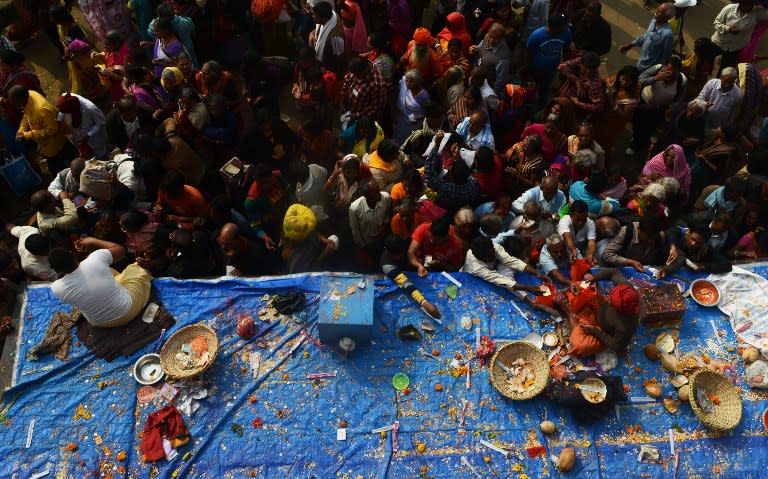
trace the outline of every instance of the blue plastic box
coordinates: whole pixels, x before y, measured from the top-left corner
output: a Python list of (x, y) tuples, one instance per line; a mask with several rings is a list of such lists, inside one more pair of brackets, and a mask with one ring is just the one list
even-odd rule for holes
[(321, 282), (321, 291), (319, 305), (319, 317), (318, 324), (320, 341), (328, 344), (337, 345), (340, 338), (348, 337), (354, 340), (357, 345), (369, 343), (371, 339), (373, 323), (374, 278), (370, 276), (351, 274), (333, 274), (324, 276)]

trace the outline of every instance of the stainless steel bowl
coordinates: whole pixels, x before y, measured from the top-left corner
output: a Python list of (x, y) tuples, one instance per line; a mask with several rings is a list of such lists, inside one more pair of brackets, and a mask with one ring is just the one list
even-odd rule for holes
[(133, 369), (133, 375), (137, 382), (144, 385), (151, 385), (157, 383), (165, 377), (165, 374), (160, 364), (160, 355), (152, 353), (142, 356), (137, 361)]

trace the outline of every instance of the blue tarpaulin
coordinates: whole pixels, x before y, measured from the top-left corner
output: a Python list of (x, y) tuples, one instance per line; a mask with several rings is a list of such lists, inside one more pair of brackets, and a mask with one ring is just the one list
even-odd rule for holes
[[(472, 477), (463, 455), (479, 477), (560, 477), (549, 458), (567, 446), (576, 448), (576, 468), (561, 477), (585, 478), (767, 477), (768, 439), (760, 418), (768, 405), (768, 395), (750, 390), (743, 381), (744, 366), (736, 352), (738, 345), (725, 317), (717, 310), (698, 307), (687, 298), (688, 311), (679, 327), (679, 347), (682, 352), (707, 353), (714, 363), (735, 364), (744, 407), (741, 423), (733, 432), (719, 434), (706, 429), (685, 403), (672, 415), (660, 403), (620, 403), (614, 413), (588, 426), (578, 426), (568, 410), (541, 398), (517, 403), (504, 398), (491, 387), (487, 368), (472, 362), (471, 388), (467, 389), (465, 376), (453, 377), (449, 363), (457, 353), (466, 358), (475, 345), (475, 331), (461, 328), (461, 316), (469, 317), (482, 333), (498, 341), (519, 338), (553, 329), (551, 324), (539, 322), (540, 314), (524, 306), (531, 319), (520, 316), (510, 302), (511, 294), (465, 274), (454, 275), (463, 285), (453, 301), (444, 293), (449, 280), (434, 273), (423, 280), (413, 276), (414, 284), (443, 312), (443, 322), (420, 342), (407, 342), (395, 337), (395, 326), (400, 316), (425, 317), (412, 301), (387, 280), (377, 282), (372, 343), (359, 346), (347, 357), (316, 342), (317, 301), (310, 304), (306, 318), (259, 321), (258, 311), (266, 307), (265, 295), (300, 289), (311, 299), (319, 294), (321, 276), (203, 281), (156, 279), (153, 283), (159, 299), (178, 321), (171, 331), (201, 320), (217, 331), (222, 344), (215, 364), (203, 375), (209, 392), (193, 415), (184, 417), (193, 438), (172, 461), (143, 462), (139, 446), (147, 414), (162, 407), (163, 402), (138, 405), (132, 367), (138, 357), (152, 351), (155, 345), (109, 363), (95, 357), (74, 339), (66, 362), (47, 355), (34, 362), (25, 358), (29, 349), (42, 339), (49, 319), (57, 309), (68, 310), (45, 285), (28, 288), (16, 373), (17, 385), (4, 395), (0, 408), (0, 477), (26, 478), (49, 469), (49, 477), (332, 478), (427, 478)], [(643, 396), (643, 381), (655, 377), (668, 395), (675, 395), (670, 373), (644, 356), (643, 347), (671, 327), (652, 329), (642, 326), (613, 374), (622, 374), (630, 396)], [(257, 336), (245, 342), (236, 335), (237, 315), (245, 313), (256, 318)], [(661, 455), (659, 464), (638, 463), (640, 444), (656, 445)], [(398, 371), (409, 375), (411, 394), (397, 396), (391, 380)], [(558, 433), (544, 437), (538, 426), (546, 417), (558, 425)], [(372, 434), (371, 430), (394, 424), (400, 422), (394, 445), (392, 431)], [(250, 369), (250, 354), (262, 355), (257, 379)], [(480, 444), (482, 439), (511, 451), (507, 457)], [(548, 453), (530, 459), (526, 448), (544, 446)], [(307, 374), (336, 371), (335, 378), (307, 379)], [(337, 429), (346, 425), (346, 440), (337, 440)], [(678, 460), (671, 458), (670, 428)], [(470, 404), (462, 427), (461, 423), (464, 400)], [(725, 335), (715, 335), (711, 322)], [(124, 461), (116, 460), (120, 451), (127, 455)], [(29, 448), (25, 445), (34, 420)]]

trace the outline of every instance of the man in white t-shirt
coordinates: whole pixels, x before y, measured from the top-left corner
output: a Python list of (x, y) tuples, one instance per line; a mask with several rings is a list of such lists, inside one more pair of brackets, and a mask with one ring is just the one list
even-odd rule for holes
[(570, 206), (569, 214), (564, 216), (558, 223), (557, 232), (562, 236), (568, 250), (571, 262), (576, 260), (581, 252), (587, 260), (594, 264), (596, 248), (596, 227), (594, 221), (588, 218), (588, 206), (583, 200), (576, 200)]
[(47, 256), (49, 251), (49, 241), (46, 237), (42, 236), (37, 228), (29, 226), (15, 226), (10, 231), (12, 235), (18, 238), (18, 252), (21, 259), (21, 266), (25, 273), (34, 280), (49, 281), (54, 281), (58, 278), (58, 274), (50, 267)]
[(136, 317), (145, 306), (149, 298), (152, 277), (150, 273), (136, 263), (127, 266), (121, 274), (109, 267), (113, 263), (121, 261), (125, 256), (125, 250), (122, 245), (89, 237), (78, 241), (78, 248), (100, 248), (91, 253), (84, 261), (78, 262), (71, 250), (63, 248), (53, 248), (48, 257), (50, 265), (61, 277), (51, 285), (52, 292), (64, 302), (71, 304), (79, 309), (88, 322), (97, 327), (118, 327), (126, 324)]

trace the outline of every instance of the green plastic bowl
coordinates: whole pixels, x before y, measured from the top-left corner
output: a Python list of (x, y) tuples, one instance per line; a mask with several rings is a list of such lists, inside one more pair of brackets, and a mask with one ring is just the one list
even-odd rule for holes
[(393, 386), (399, 391), (404, 390), (409, 384), (409, 378), (406, 374), (402, 373), (398, 373), (393, 376), (392, 381)]

